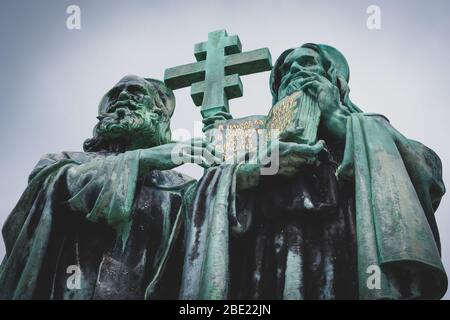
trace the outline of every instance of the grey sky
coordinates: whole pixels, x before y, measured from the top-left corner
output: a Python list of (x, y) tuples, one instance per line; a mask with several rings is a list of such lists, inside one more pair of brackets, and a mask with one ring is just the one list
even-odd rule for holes
[[(264, 1), (125, 1), (87, 0), (59, 1), (2, 1), (0, 5), (0, 147), (2, 151), (0, 166), (0, 225), (4, 221), (25, 188), (27, 177), (41, 155), (52, 152), (81, 150), (82, 142), (90, 136), (95, 120), (97, 104), (104, 93), (125, 74), (134, 74), (161, 79), (165, 68), (194, 61), (193, 44), (206, 40), (209, 31), (226, 28), (229, 34), (238, 34), (245, 50), (269, 47), (274, 61), (285, 49), (307, 42), (326, 43), (339, 48), (348, 59), (351, 71), (352, 100), (365, 111), (383, 113), (398, 130), (408, 137), (422, 142), (436, 151), (443, 161), (445, 183), (450, 186), (450, 146), (447, 140), (450, 133), (450, 91), (447, 84), (450, 67), (450, 23), (448, 19), (450, 1), (382, 1), (378, 0), (338, 1)], [(230, 101), (230, 109), (235, 117), (257, 114), (267, 114), (271, 101), (268, 85), (269, 72), (243, 77), (244, 97)], [(193, 131), (193, 122), (202, 118), (189, 96), (189, 89), (176, 90), (177, 106), (172, 123), (172, 129), (183, 128)], [(445, 195), (436, 214), (441, 233), (445, 268), (450, 271), (450, 198)], [(371, 3), (381, 7), (382, 29), (374, 31), (366, 28), (366, 9)], [(81, 6), (81, 30), (68, 30), (65, 25), (67, 16), (66, 9), (71, 3)], [(184, 166), (183, 172), (199, 177), (201, 170), (193, 166)], [(0, 242), (0, 259), (4, 254), (4, 246)]]

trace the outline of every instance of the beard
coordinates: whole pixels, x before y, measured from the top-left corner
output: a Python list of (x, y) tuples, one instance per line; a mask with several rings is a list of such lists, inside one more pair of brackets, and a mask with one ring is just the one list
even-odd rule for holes
[(117, 102), (116, 104), (120, 103), (120, 106), (133, 106), (134, 111), (127, 110), (124, 115), (118, 117), (117, 112), (106, 116), (102, 116), (95, 130), (96, 136), (106, 142), (113, 144), (137, 145), (142, 144), (143, 147), (153, 145), (158, 139), (158, 129), (161, 116), (156, 113), (151, 111), (145, 106), (131, 100)]
[(106, 139), (108, 138), (115, 139), (125, 136), (133, 135), (138, 132), (153, 132), (155, 125), (153, 121), (147, 117), (137, 112), (132, 112), (119, 119), (115, 117), (106, 117), (99, 121), (97, 125), (96, 130), (97, 135), (102, 137)]
[(301, 87), (302, 85), (302, 80), (309, 77), (313, 74), (322, 77), (327, 77), (324, 71), (320, 69), (315, 68), (314, 70), (310, 70), (300, 71), (295, 74), (287, 76), (283, 78), (280, 86), (281, 91), (281, 95), (279, 95), (279, 99), (290, 95), (298, 91), (302, 91)]

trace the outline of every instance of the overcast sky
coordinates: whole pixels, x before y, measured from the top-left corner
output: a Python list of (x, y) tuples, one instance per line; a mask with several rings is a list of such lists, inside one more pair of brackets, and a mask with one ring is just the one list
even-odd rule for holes
[[(253, 1), (105, 1), (45, 1), (2, 0), (0, 6), (0, 133), (0, 225), (4, 222), (26, 186), (28, 173), (44, 153), (81, 150), (83, 140), (90, 137), (96, 118), (97, 105), (102, 95), (124, 75), (131, 74), (162, 79), (165, 68), (194, 61), (193, 44), (206, 40), (208, 32), (225, 28), (229, 35), (239, 34), (244, 51), (265, 47), (270, 49), (274, 61), (286, 49), (308, 42), (325, 43), (335, 46), (344, 53), (350, 63), (352, 100), (365, 111), (385, 114), (398, 130), (408, 137), (422, 142), (437, 152), (443, 162), (445, 183), (450, 186), (449, 164), (450, 160), (450, 91), (448, 87), (448, 76), (450, 69), (450, 21), (450, 1), (382, 1), (378, 0), (306, 1), (301, 0)], [(230, 108), (234, 117), (268, 113), (271, 103), (268, 81), (269, 72), (242, 77), (245, 97), (230, 101)], [(172, 129), (194, 130), (193, 123), (201, 118), (189, 95), (189, 89), (176, 90), (177, 106), (172, 123)], [(445, 195), (436, 214), (443, 244), (443, 258), (446, 268), (450, 271), (450, 197)], [(81, 7), (81, 30), (66, 29), (66, 8), (73, 3)], [(369, 30), (366, 25), (368, 5), (378, 5), (381, 9), (381, 30)], [(184, 166), (181, 170), (196, 177), (200, 176), (201, 170), (193, 166)], [(4, 254), (4, 245), (0, 241), (0, 260)]]

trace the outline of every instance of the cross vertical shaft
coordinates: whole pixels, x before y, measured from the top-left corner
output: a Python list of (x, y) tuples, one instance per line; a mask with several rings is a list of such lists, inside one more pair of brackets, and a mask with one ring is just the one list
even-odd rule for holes
[(206, 116), (220, 112), (229, 112), (228, 100), (224, 90), (225, 66), (225, 47), (223, 44), (227, 33), (223, 31), (210, 32), (208, 36), (205, 70), (206, 68), (204, 93), (202, 101), (202, 108), (201, 112)]
[(165, 69), (164, 80), (167, 86), (174, 90), (185, 87), (191, 86), (191, 96), (196, 106), (201, 106), (201, 113), (203, 118), (208, 118), (222, 111), (229, 112), (228, 100), (242, 96), (243, 92), (242, 84), (239, 76), (259, 72), (271, 70), (271, 58), (269, 50), (265, 48), (242, 53), (241, 44), (238, 36), (228, 36), (226, 30), (221, 30), (208, 33), (208, 41), (199, 43), (195, 45), (194, 54), (198, 62)]

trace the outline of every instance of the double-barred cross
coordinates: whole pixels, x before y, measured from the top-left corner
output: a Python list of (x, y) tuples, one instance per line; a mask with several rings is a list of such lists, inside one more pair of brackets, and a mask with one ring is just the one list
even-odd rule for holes
[(220, 30), (208, 33), (208, 41), (195, 44), (194, 53), (197, 62), (166, 69), (164, 77), (165, 84), (173, 90), (185, 87), (191, 86), (191, 96), (196, 106), (201, 106), (201, 113), (203, 118), (207, 118), (222, 111), (229, 112), (228, 100), (243, 96), (243, 90), (242, 83), (239, 76), (270, 70), (272, 68), (270, 51), (266, 48), (259, 49), (246, 52), (242, 52), (242, 47), (238, 35), (228, 36), (226, 30)]

